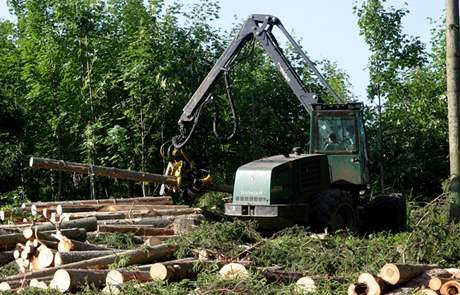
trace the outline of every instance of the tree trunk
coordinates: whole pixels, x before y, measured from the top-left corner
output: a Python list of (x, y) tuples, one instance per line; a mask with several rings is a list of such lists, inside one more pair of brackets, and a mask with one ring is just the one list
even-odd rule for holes
[[(64, 229), (60, 230), (60, 233), (67, 238), (81, 241), (85, 241), (87, 238), (87, 233), (86, 229), (82, 228), (67, 228), (69, 229)], [(55, 238), (53, 238), (52, 234), (56, 234), (56, 230), (42, 231), (38, 231), (37, 229), (37, 238), (40, 240), (55, 240)], [(23, 234), (25, 238), (26, 239), (33, 239), (35, 230), (32, 228), (28, 228), (23, 230)]]
[(55, 273), (53, 277), (53, 286), (62, 293), (69, 291), (73, 291), (79, 289), (87, 284), (91, 284), (97, 288), (104, 285), (108, 270), (96, 270), (74, 269), (58, 269)]
[(199, 263), (199, 261), (195, 259), (186, 259), (182, 260), (168, 261), (166, 262), (153, 264), (150, 269), (150, 275), (153, 280), (157, 280), (164, 281), (166, 280), (171, 281), (175, 281), (180, 280), (186, 278), (192, 278), (196, 276), (196, 272), (194, 269), (195, 264)]
[[(65, 221), (60, 224), (59, 229), (66, 229), (83, 228), (87, 230), (85, 231), (95, 231), (97, 228), (97, 219), (94, 217), (90, 217), (86, 218), (82, 218), (77, 220)], [(55, 225), (51, 223), (42, 223), (44, 224), (37, 225), (33, 227), (33, 231), (37, 230), (38, 231), (51, 231), (56, 229)]]
[(443, 284), (440, 290), (441, 295), (445, 295), (460, 294), (460, 281), (456, 280), (449, 280)]
[(85, 174), (97, 176), (105, 176), (122, 179), (139, 181), (143, 181), (174, 186), (178, 186), (178, 181), (177, 177), (145, 172), (138, 172), (125, 169), (121, 169), (110, 167), (106, 167), (95, 165), (90, 165), (81, 163), (67, 162), (60, 160), (31, 157), (29, 163), (30, 167), (69, 172), (75, 172), (81, 174)]
[(154, 204), (162, 205), (173, 204), (171, 197), (165, 196), (160, 197), (142, 197), (128, 198), (116, 199), (114, 198), (110, 199), (88, 200), (67, 201), (49, 202), (24, 203), (21, 207), (25, 209), (30, 207), (32, 204), (37, 206), (37, 208), (51, 206), (64, 205), (62, 206), (83, 205), (96, 205), (102, 206), (114, 204), (125, 204), (127, 205), (132, 204), (136, 204), (140, 205), (145, 204), (156, 205)]
[(434, 268), (434, 266), (426, 265), (397, 264), (385, 264), (380, 271), (380, 276), (383, 280), (389, 284), (394, 285), (404, 283), (412, 279), (413, 278), (418, 276), (428, 270)]
[(385, 283), (380, 277), (376, 277), (371, 274), (367, 273), (362, 273), (358, 278), (358, 284), (351, 284), (348, 289), (348, 295), (377, 295), (384, 294), (388, 290), (388, 286)]
[(71, 263), (76, 262), (82, 261), (90, 259), (109, 255), (122, 252), (125, 250), (93, 250), (91, 251), (82, 251), (60, 252), (56, 252), (54, 255), (54, 266), (58, 267), (59, 266)]
[(152, 280), (152, 278), (150, 274), (150, 271), (126, 270), (111, 270), (107, 275), (106, 280), (106, 284), (109, 285), (119, 285), (127, 282), (130, 281), (147, 282)]
[(166, 228), (141, 227), (137, 225), (132, 226), (130, 225), (99, 225), (98, 227), (98, 231), (103, 232), (110, 232), (127, 233), (131, 233), (138, 236), (145, 236), (166, 235), (172, 235), (174, 234), (174, 230)]
[(459, 4), (458, 0), (445, 0), (446, 22), (446, 68), (447, 88), (448, 110), (449, 151), (450, 171), (450, 182), (449, 189), (451, 202), (450, 215), (450, 219), (456, 222), (460, 219), (460, 165), (459, 122), (460, 102), (459, 104), (460, 92), (460, 75), (459, 70), (460, 66), (459, 47)]
[(171, 245), (164, 244), (153, 247), (129, 250), (122, 252), (101, 257), (91, 259), (84, 261), (71, 263), (66, 265), (45, 269), (38, 272), (31, 272), (7, 277), (2, 280), (8, 282), (13, 280), (38, 278), (52, 275), (56, 270), (61, 269), (97, 268), (105, 268), (110, 264), (120, 257), (127, 257), (126, 264), (127, 265), (139, 264), (152, 262), (156, 260), (166, 259), (171, 257), (177, 247)]
[(59, 241), (58, 246), (57, 248), (59, 252), (81, 251), (96, 251), (113, 250), (104, 246), (81, 242), (76, 240), (67, 239), (63, 239)]
[(0, 266), (2, 266), (11, 262), (15, 260), (15, 257), (13, 255), (13, 250), (9, 250), (11, 251), (6, 251), (0, 252)]

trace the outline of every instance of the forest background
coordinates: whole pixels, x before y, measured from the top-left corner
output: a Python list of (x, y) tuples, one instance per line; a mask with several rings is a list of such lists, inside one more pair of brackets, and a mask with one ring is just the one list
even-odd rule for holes
[[(25, 198), (36, 200), (86, 198), (90, 196), (89, 178), (79, 175), (45, 171), (35, 171), (27, 168), (30, 155), (158, 173), (162, 173), (166, 165), (159, 153), (160, 146), (178, 133), (177, 121), (184, 106), (238, 29), (239, 24), (229, 33), (210, 25), (219, 15), (219, 2), (212, 0), (201, 0), (190, 9), (184, 9), (182, 3), (167, 4), (162, 1), (113, 0), (105, 1), (83, 0), (10, 0), (8, 4), (17, 21), (0, 20), (0, 194), (4, 202)], [(443, 23), (433, 23), (431, 46), (404, 32), (403, 19), (410, 13), (405, 6), (394, 7), (381, 0), (369, 0), (356, 3), (355, 10), (362, 36), (370, 50), (368, 101), (375, 102), (379, 97), (383, 102), (380, 119), (378, 109), (370, 105), (366, 106), (366, 122), (374, 191), (380, 190), (379, 179), (383, 167), (385, 191), (403, 191), (414, 201), (426, 201), (438, 195), (448, 174), (447, 111)], [(214, 175), (220, 182), (231, 183), (236, 167), (260, 157), (288, 152), (294, 146), (308, 147), (308, 116), (262, 49), (256, 46), (245, 49), (239, 62), (231, 72), (233, 91), (241, 121), (241, 131), (237, 141), (221, 143), (212, 134), (212, 109), (206, 110), (201, 118), (197, 134), (187, 150), (192, 154), (208, 158)], [(121, 196), (157, 193), (157, 186), (97, 177), (95, 188), (96, 196)], [(330, 60), (316, 60), (318, 67), (337, 92), (349, 101), (357, 99), (352, 93), (348, 74)], [(329, 96), (289, 47), (286, 51), (308, 88), (330, 100)], [(221, 80), (212, 94), (224, 107), (220, 115), (223, 121), (222, 132), (231, 131), (231, 115), (225, 97), (225, 88)], [(381, 142), (378, 135), (380, 126), (383, 132)]]

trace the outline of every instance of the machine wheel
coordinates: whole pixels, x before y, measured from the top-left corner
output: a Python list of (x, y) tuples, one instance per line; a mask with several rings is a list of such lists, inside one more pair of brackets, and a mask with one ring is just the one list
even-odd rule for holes
[(354, 203), (350, 193), (336, 189), (332, 189), (324, 192), (319, 193), (313, 197), (310, 212), (310, 222), (311, 226), (314, 231), (324, 231), (327, 227), (327, 231), (332, 232), (341, 229), (347, 229), (353, 232), (358, 231), (358, 214), (357, 205)]
[(400, 194), (391, 194), (389, 195), (382, 195), (376, 197), (370, 201), (367, 207), (366, 214), (367, 215), (366, 222), (368, 226), (368, 231), (372, 232), (379, 231), (401, 232), (407, 229), (407, 215), (405, 198)]

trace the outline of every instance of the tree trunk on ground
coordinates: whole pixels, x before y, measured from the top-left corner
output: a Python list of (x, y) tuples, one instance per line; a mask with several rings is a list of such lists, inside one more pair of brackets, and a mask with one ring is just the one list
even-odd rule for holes
[[(64, 229), (60, 230), (60, 233), (67, 238), (82, 241), (86, 241), (87, 237), (87, 233), (86, 229), (82, 228), (67, 228), (69, 229)], [(47, 240), (51, 241), (56, 239), (52, 237), (52, 234), (56, 234), (56, 230), (51, 230), (47, 231), (37, 231), (37, 238), (40, 240)], [(34, 237), (35, 231), (33, 228), (27, 228), (23, 230), (23, 234), (26, 239), (30, 239)]]
[[(97, 227), (97, 219), (94, 217), (90, 217), (86, 218), (82, 218), (77, 220), (65, 221), (60, 224), (59, 228), (62, 229), (66, 229), (83, 228), (87, 231), (95, 231)], [(55, 225), (51, 223), (45, 223), (43, 224), (37, 225), (33, 227), (33, 230), (42, 231), (51, 231), (56, 229)]]
[(146, 270), (147, 271), (124, 270), (111, 270), (107, 275), (106, 280), (106, 284), (109, 285), (119, 285), (127, 282), (130, 281), (147, 282), (152, 280), (152, 278), (150, 274), (150, 271)]
[(422, 265), (400, 264), (385, 264), (380, 271), (380, 277), (386, 282), (391, 285), (394, 285), (404, 283), (420, 275), (429, 269), (435, 268), (433, 266), (427, 265)]
[(81, 242), (76, 240), (66, 239), (62, 239), (58, 244), (57, 248), (59, 252), (81, 251), (86, 251), (111, 250), (113, 250), (104, 246)]
[(0, 252), (0, 266), (2, 266), (11, 262), (15, 260), (15, 257), (13, 255), (13, 250), (9, 250), (11, 251), (6, 251)]
[(385, 294), (389, 287), (385, 283), (380, 277), (376, 277), (371, 274), (367, 273), (362, 273), (358, 278), (358, 284), (351, 284), (348, 289), (348, 295), (376, 295)]
[(449, 280), (443, 284), (440, 290), (441, 295), (445, 295), (460, 294), (460, 281), (458, 280)]
[(136, 226), (124, 225), (99, 225), (98, 227), (98, 231), (103, 232), (110, 232), (127, 233), (131, 233), (135, 235), (142, 236), (168, 235), (173, 235), (174, 233), (175, 232), (171, 229), (165, 228), (154, 228), (148, 227), (148, 228)]
[(126, 257), (126, 265), (130, 265), (153, 262), (153, 261), (170, 258), (173, 254), (176, 248), (175, 246), (164, 244), (153, 247), (129, 250), (114, 254), (91, 259), (84, 261), (72, 263), (58, 267), (49, 268), (38, 272), (31, 273), (31, 272), (23, 274), (11, 276), (4, 278), (3, 281), (10, 281), (25, 278), (29, 279), (42, 277), (52, 275), (56, 270), (60, 269), (95, 268), (105, 268), (110, 264), (120, 257)]
[(60, 252), (56, 252), (54, 255), (54, 262), (56, 267), (67, 264), (86, 260), (90, 259), (109, 255), (126, 251), (124, 250), (93, 250), (91, 251), (82, 251)]
[(179, 260), (153, 264), (150, 269), (150, 275), (153, 280), (159, 280), (164, 281), (166, 280), (171, 281), (175, 281), (186, 278), (192, 278), (196, 276), (196, 271), (194, 271), (194, 265), (200, 261), (193, 259), (194, 260), (187, 259), (185, 260)]
[(122, 204), (125, 205), (135, 204), (138, 205), (146, 204), (155, 205), (155, 204), (162, 205), (173, 204), (171, 197), (165, 196), (160, 197), (140, 197), (132, 198), (114, 199), (116, 198), (110, 199), (88, 200), (68, 201), (46, 202), (24, 203), (21, 208), (29, 208), (32, 204), (37, 206), (37, 208), (51, 206), (55, 206), (60, 205), (64, 206), (83, 205), (97, 205), (101, 206)]
[(108, 270), (96, 270), (74, 269), (69, 269), (67, 270), (61, 269), (56, 271), (53, 277), (53, 284), (56, 289), (63, 293), (67, 291), (73, 291), (78, 289), (82, 287), (87, 284), (93, 285), (96, 287), (100, 287), (104, 285)]

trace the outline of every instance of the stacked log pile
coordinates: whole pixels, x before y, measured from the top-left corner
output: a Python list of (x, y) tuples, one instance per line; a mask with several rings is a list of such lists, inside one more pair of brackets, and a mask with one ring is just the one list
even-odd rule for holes
[[(0, 212), (0, 218), (6, 223), (0, 226), (0, 266), (14, 262), (20, 274), (0, 280), (0, 291), (27, 287), (46, 288), (53, 287), (63, 292), (77, 289), (86, 283), (90, 283), (97, 287), (104, 286), (109, 272), (106, 268), (111, 264), (119, 260), (123, 260), (124, 265), (141, 265), (171, 259), (175, 250), (173, 246), (164, 244), (163, 240), (183, 233), (197, 226), (203, 218), (199, 209), (181, 205), (173, 205), (170, 197), (146, 197), (141, 198), (92, 200), (28, 203), (17, 209)], [(89, 236), (103, 235), (107, 233), (132, 233), (138, 242), (146, 244), (137, 249), (127, 250), (114, 249), (86, 242)], [(150, 280), (150, 265), (138, 266), (136, 271), (119, 270), (118, 275), (109, 274), (116, 282), (123, 282), (135, 279), (141, 281)]]
[(417, 294), (435, 295), (438, 294), (445, 295), (460, 294), (460, 269), (455, 268), (447, 269), (442, 268), (432, 265), (404, 264), (393, 264), (389, 263), (384, 265), (381, 269), (379, 274), (375, 275), (368, 273), (361, 273), (356, 282), (349, 285), (348, 291), (348, 295), (379, 295), (383, 294), (392, 295), (413, 294), (417, 291)]

